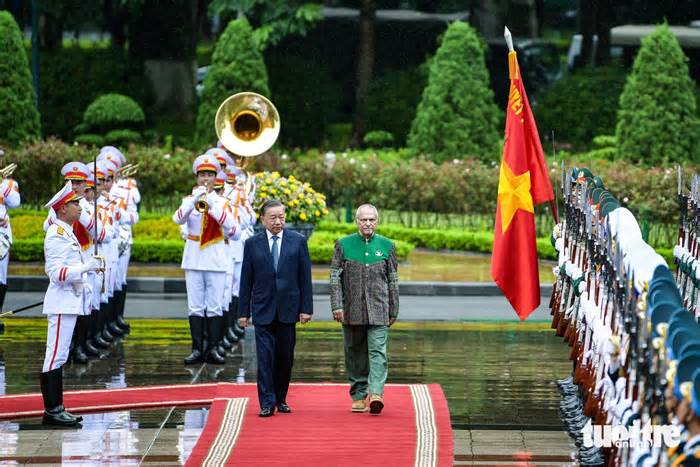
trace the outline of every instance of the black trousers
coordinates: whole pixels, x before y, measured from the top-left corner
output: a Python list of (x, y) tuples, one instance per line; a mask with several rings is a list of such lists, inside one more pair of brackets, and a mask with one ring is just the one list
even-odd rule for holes
[(261, 408), (272, 408), (280, 403), (285, 402), (291, 378), (294, 356), (294, 350), (296, 338), (296, 323), (281, 323), (276, 319), (268, 325), (255, 324), (255, 335), (257, 358), (257, 381), (259, 402)]

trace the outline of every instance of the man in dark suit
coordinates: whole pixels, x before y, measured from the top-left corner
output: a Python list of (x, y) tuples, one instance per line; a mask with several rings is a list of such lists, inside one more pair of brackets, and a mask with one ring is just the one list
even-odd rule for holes
[(254, 324), (258, 366), (257, 379), (261, 418), (272, 416), (276, 408), (280, 413), (291, 413), (291, 408), (285, 403), (293, 364), (296, 322), (306, 323), (311, 320), (313, 309), (311, 282), (311, 266), (306, 238), (298, 233), (284, 230), (285, 218), (285, 207), (280, 201), (272, 200), (262, 206), (261, 219), (266, 229), (245, 241), (240, 283), (239, 306), (239, 325), (246, 327), (251, 317)]

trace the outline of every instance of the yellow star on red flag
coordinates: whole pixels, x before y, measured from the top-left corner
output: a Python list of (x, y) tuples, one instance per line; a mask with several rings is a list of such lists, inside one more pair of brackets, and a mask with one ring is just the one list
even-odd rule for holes
[(530, 191), (531, 186), (530, 177), (530, 172), (528, 171), (516, 176), (505, 161), (503, 161), (500, 168), (498, 192), (498, 201), (500, 208), (502, 233), (505, 233), (513, 218), (517, 210), (521, 209), (527, 212), (534, 213), (534, 209), (533, 200)]

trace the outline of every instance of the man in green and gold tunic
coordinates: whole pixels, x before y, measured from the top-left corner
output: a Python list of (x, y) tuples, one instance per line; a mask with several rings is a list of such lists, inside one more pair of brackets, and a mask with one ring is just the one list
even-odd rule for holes
[(372, 204), (363, 204), (357, 210), (355, 218), (359, 232), (342, 238), (336, 242), (330, 270), (331, 308), (335, 320), (343, 324), (344, 343), (346, 370), (349, 378), (353, 412), (365, 412), (369, 409), (371, 414), (380, 414), (384, 406), (383, 391), (388, 372), (387, 347), (388, 328), (396, 321), (399, 311), (398, 276), (397, 271), (398, 265), (395, 246), (390, 239), (374, 233), (380, 218), (377, 210)]

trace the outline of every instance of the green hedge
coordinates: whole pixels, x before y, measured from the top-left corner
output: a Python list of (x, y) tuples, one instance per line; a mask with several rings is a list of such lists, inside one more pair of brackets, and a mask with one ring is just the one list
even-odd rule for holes
[[(349, 202), (352, 207), (370, 201), (382, 210), (390, 210), (402, 213), (425, 213), (420, 222), (408, 216), (400, 222), (412, 226), (438, 226), (451, 216), (495, 216), (499, 165), (470, 160), (452, 161), (439, 164), (420, 158), (408, 160), (409, 153), (406, 149), (395, 150), (369, 150), (327, 154), (314, 150), (280, 154), (274, 152), (258, 157), (253, 170), (278, 170), (284, 176), (294, 175), (308, 182), (318, 191), (325, 194), (330, 208), (342, 208)], [(602, 177), (605, 184), (641, 221), (648, 220), (656, 223), (673, 224), (677, 222), (676, 187), (676, 167), (672, 165), (646, 168), (628, 161), (597, 159), (569, 154), (562, 151), (556, 160), (566, 160), (567, 165), (587, 166)], [(142, 211), (174, 212), (183, 196), (189, 193), (194, 182), (190, 167), (195, 154), (180, 148), (172, 150), (155, 146), (133, 146), (124, 150), (129, 162), (141, 163), (137, 176), (142, 196)], [(60, 167), (70, 160), (91, 161), (95, 151), (51, 139), (16, 149), (7, 149), (6, 163), (17, 162), (19, 166), (13, 177), (19, 182), (24, 205), (43, 205), (62, 185)], [(559, 187), (559, 164), (550, 161), (550, 177), (554, 187)], [(687, 181), (696, 170), (695, 166), (686, 163), (683, 168)], [(538, 212), (547, 213), (541, 207)]]
[[(127, 51), (97, 43), (92, 46), (65, 46), (57, 51), (40, 53), (40, 108), (42, 129), (45, 136), (56, 136), (72, 141), (74, 127), (81, 122), (83, 113), (89, 104), (101, 94), (113, 92), (129, 96), (135, 100), (144, 108), (148, 108), (155, 100), (154, 93), (149, 81), (145, 78), (142, 64), (129, 61)], [(26, 48), (27, 56), (31, 54), (31, 48)], [(66, 78), (70, 76), (70, 84), (66, 84)]]
[[(419, 229), (390, 225), (379, 225), (376, 232), (395, 241), (407, 242), (416, 246), (436, 250), (447, 250), (491, 253), (493, 244), (493, 232), (472, 232), (459, 229)], [(319, 229), (325, 232), (332, 232), (340, 234), (354, 233), (357, 229), (354, 224), (327, 222), (320, 222)], [(537, 248), (540, 259), (556, 260), (556, 252), (548, 239), (537, 239)]]

